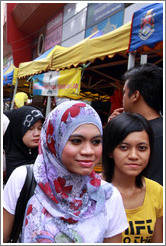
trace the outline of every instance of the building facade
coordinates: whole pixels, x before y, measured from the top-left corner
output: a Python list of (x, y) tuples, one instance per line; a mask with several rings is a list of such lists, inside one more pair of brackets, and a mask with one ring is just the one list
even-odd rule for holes
[(3, 3), (3, 13), (4, 17), (3, 24), (3, 62), (4, 68), (12, 63), (18, 68), (19, 63), (33, 60), (43, 53), (56, 45), (59, 45), (65, 47), (69, 47), (79, 42), (99, 30), (103, 34), (110, 32), (119, 27), (131, 21), (133, 12), (149, 4), (147, 3), (96, 3), (89, 3), (82, 1), (84, 2), (68, 3)]

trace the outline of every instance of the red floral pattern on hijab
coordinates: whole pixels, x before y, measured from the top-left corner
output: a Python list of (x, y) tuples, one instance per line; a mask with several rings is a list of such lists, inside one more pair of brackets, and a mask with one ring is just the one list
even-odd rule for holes
[(47, 145), (51, 152), (56, 156), (55, 146), (55, 142), (53, 138), (53, 135), (54, 129), (53, 125), (49, 122), (46, 133), (46, 139)]
[(66, 122), (67, 119), (69, 114), (69, 112), (71, 117), (76, 117), (80, 112), (80, 107), (84, 107), (87, 105), (83, 103), (78, 103), (74, 105), (66, 110), (62, 117), (61, 121)]

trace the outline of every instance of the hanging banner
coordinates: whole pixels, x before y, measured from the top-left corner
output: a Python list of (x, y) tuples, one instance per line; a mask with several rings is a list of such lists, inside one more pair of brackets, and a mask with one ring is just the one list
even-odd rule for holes
[(73, 69), (69, 69), (57, 71), (50, 71), (48, 72), (35, 75), (32, 77), (33, 83), (33, 95), (52, 96), (64, 97), (65, 96), (70, 97), (70, 95), (79, 95), (80, 90), (81, 76), (81, 68), (71, 68)]
[(157, 42), (159, 42), (163, 40), (163, 4), (161, 3), (155, 3), (144, 7), (138, 11), (134, 12), (133, 16), (131, 32), (131, 38), (129, 46), (128, 52), (132, 52), (140, 47), (144, 45), (146, 45), (151, 48), (153, 48)]

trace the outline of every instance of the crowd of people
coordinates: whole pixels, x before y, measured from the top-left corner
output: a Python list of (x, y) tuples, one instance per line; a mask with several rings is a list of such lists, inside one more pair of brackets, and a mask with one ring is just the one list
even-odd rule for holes
[[(33, 174), (36, 185), (27, 203), (24, 215), (21, 232), (15, 242), (19, 243), (163, 243), (163, 131), (163, 84), (162, 69), (152, 64), (145, 64), (128, 70), (123, 77), (124, 83), (123, 108), (117, 109), (111, 114), (105, 127), (103, 127), (100, 117), (93, 107), (83, 102), (73, 100), (61, 103), (52, 110), (45, 119), (39, 110), (31, 106), (24, 106), (4, 112), (4, 163), (3, 228), (3, 242), (13, 242), (11, 237), (14, 225), (17, 204), (22, 190), (26, 182), (27, 173), (26, 164), (33, 165)], [(94, 166), (99, 163), (102, 156), (103, 172), (99, 174), (94, 172)]]

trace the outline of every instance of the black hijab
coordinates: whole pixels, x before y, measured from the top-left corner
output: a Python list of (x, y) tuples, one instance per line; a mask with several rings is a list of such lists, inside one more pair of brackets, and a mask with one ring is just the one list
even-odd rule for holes
[(44, 117), (41, 112), (37, 109), (31, 106), (24, 106), (17, 109), (12, 110), (4, 111), (4, 114), (9, 118), (10, 122), (3, 138), (3, 149), (5, 150), (6, 160), (6, 181), (7, 181), (12, 172), (16, 167), (20, 166), (34, 163), (38, 153), (38, 147), (30, 149), (24, 144), (22, 139), (25, 134), (37, 121), (41, 119), (43, 121), (44, 121)]

